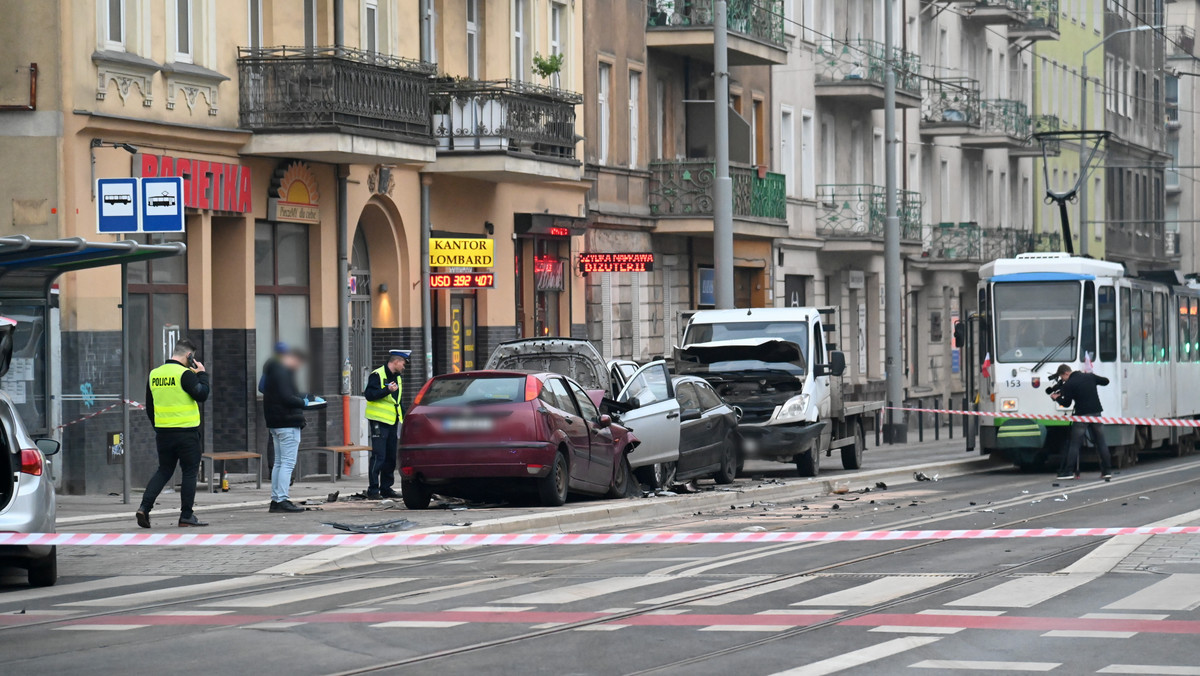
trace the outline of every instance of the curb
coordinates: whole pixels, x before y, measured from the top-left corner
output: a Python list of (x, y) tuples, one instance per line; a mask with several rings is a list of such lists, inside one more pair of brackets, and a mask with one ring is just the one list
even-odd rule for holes
[[(835, 483), (849, 482), (851, 491), (873, 486), (880, 481), (894, 485), (914, 483), (913, 473), (919, 471), (945, 478), (975, 474), (1006, 466), (987, 457), (974, 456), (970, 459), (939, 462), (861, 472), (846, 477), (800, 479), (790, 480), (784, 484), (656, 498), (630, 499), (486, 520), (461, 527), (432, 527), (410, 531), (417, 534), (424, 533), (485, 534), (543, 532), (580, 532), (692, 514), (755, 501), (790, 501), (814, 493), (825, 495), (832, 493)], [(472, 547), (332, 547), (256, 572), (262, 574), (303, 575), (333, 572), (372, 564), (389, 563), (439, 552), (464, 550)]]

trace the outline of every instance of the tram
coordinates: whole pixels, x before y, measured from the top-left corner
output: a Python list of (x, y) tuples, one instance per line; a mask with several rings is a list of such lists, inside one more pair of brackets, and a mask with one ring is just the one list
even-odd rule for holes
[[(1098, 388), (1105, 416), (1140, 418), (1195, 418), (1200, 416), (1200, 327), (1197, 323), (1200, 292), (1171, 272), (1129, 277), (1121, 264), (1071, 256), (1066, 253), (1032, 253), (986, 263), (980, 270), (978, 355), (991, 355), (990, 373), (979, 380), (979, 409), (998, 415), (981, 419), (979, 428), (982, 451), (1005, 457), (1025, 469), (1043, 468), (1048, 458), (1065, 452), (1070, 422), (1003, 418), (1004, 413), (1068, 415), (1071, 410), (1060, 406), (1044, 391), (1054, 383), (1050, 377), (1062, 362), (1079, 371), (1089, 366), (1111, 384)], [(1104, 432), (1116, 467), (1132, 466), (1140, 453), (1158, 449), (1181, 455), (1195, 451), (1196, 428), (1107, 425)]]

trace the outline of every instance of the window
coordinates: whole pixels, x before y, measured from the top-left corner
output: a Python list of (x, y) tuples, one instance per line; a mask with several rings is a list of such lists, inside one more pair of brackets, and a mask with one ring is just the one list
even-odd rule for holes
[(1167, 338), (1169, 334), (1169, 315), (1167, 309), (1167, 294), (1155, 294), (1155, 317), (1154, 330), (1156, 349), (1156, 361), (1164, 362), (1170, 360), (1169, 342)]
[(1096, 346), (1097, 339), (1096, 332), (1096, 299), (1094, 283), (1088, 280), (1084, 286), (1083, 311), (1080, 334), (1080, 358), (1085, 359), (1090, 355), (1094, 361), (1097, 353)]
[(680, 410), (685, 412), (691, 410), (702, 411), (699, 397), (692, 383), (682, 383), (676, 389), (676, 397)]
[(370, 53), (374, 53), (378, 51), (379, 41), (378, 22), (379, 12), (377, 0), (365, 0), (364, 6), (363, 27), (363, 46), (365, 50)]
[(528, 56), (529, 42), (527, 23), (528, 19), (528, 0), (514, 0), (513, 9), (513, 78), (518, 81), (525, 81), (529, 76)]
[(124, 51), (126, 38), (125, 13), (125, 0), (104, 0), (102, 5), (103, 37), (107, 49), (120, 51)]
[(248, 44), (251, 49), (260, 49), (263, 45), (262, 3), (262, 0), (248, 0)]
[[(177, 340), (188, 335), (188, 299), (187, 256), (178, 256), (131, 264), (128, 269), (129, 297), (130, 372), (131, 383), (145, 382), (151, 369), (163, 363), (169, 358)], [(153, 235), (133, 237), (139, 241), (147, 243), (160, 243), (185, 240), (184, 235)]]
[(639, 153), (640, 115), (641, 111), (640, 100), (640, 85), (641, 77), (640, 73), (630, 71), (629, 79), (629, 168), (636, 168), (639, 160)]
[(700, 383), (694, 383), (699, 397), (701, 408), (704, 410), (709, 410), (720, 407), (723, 403), (719, 396), (706, 384)]
[(793, 113), (791, 109), (781, 108), (780, 115), (780, 162), (779, 166), (780, 170), (785, 176), (786, 195), (795, 195), (796, 185), (795, 176), (796, 172), (795, 159), (795, 147)]
[(1191, 298), (1189, 305), (1189, 319), (1188, 321), (1192, 343), (1191, 344), (1191, 361), (1200, 362), (1200, 325), (1198, 311), (1200, 303), (1196, 298)]
[(175, 61), (191, 62), (193, 58), (193, 27), (192, 4), (191, 0), (175, 0)]
[(836, 168), (836, 149), (835, 126), (834, 117), (827, 115), (823, 115), (821, 125), (822, 153), (823, 166), (822, 175), (822, 181), (830, 186), (826, 190), (825, 198), (831, 198), (833, 191), (832, 185), (837, 183)]
[(557, 378), (551, 378), (546, 381), (546, 386), (543, 390), (539, 398), (543, 401), (560, 410), (565, 413), (578, 415), (578, 410), (566, 387), (561, 379)]
[(1131, 303), (1131, 296), (1130, 289), (1126, 288), (1120, 288), (1120, 302), (1121, 320), (1120, 324), (1121, 346), (1121, 361), (1128, 362), (1132, 360), (1132, 337), (1133, 333), (1130, 328), (1133, 322), (1133, 317)]
[(815, 0), (800, 0), (802, 3), (802, 11), (801, 24), (803, 28), (803, 39), (808, 42), (815, 42), (817, 37), (814, 28), (816, 25), (815, 10)]
[(1113, 286), (1104, 286), (1099, 289), (1098, 298), (1098, 317), (1099, 339), (1098, 360), (1102, 362), (1114, 362), (1117, 357), (1117, 345), (1116, 296)]
[[(564, 31), (563, 29), (565, 10), (564, 6), (556, 2), (552, 2), (550, 12), (550, 53), (555, 55), (563, 53), (563, 41)], [(554, 73), (551, 79), (551, 85), (556, 88), (561, 88), (561, 73)]]
[(566, 381), (569, 387), (582, 417), (592, 422), (598, 422), (600, 415), (598, 410), (585, 391), (580, 388), (577, 384), (571, 381)]
[(309, 243), (307, 226), (297, 224), (258, 222), (255, 229), (255, 302), (257, 367), (260, 372), (263, 363), (272, 352), (273, 345), (278, 341), (304, 348), (308, 346)]
[(801, 197), (805, 199), (815, 199), (816, 195), (814, 115), (812, 111), (802, 111), (801, 124)]
[(466, 42), (468, 79), (479, 79), (479, 28), (481, 23), (479, 13), (479, 0), (466, 0)]
[(765, 115), (765, 108), (764, 101), (756, 98), (752, 103), (752, 110), (751, 130), (753, 145), (752, 150), (753, 154), (752, 164), (768, 166), (770, 160), (768, 149), (768, 127)]
[(655, 123), (656, 127), (655, 136), (655, 159), (664, 159), (666, 151), (666, 141), (665, 137), (668, 129), (667, 120), (667, 108), (666, 85), (665, 80), (659, 79), (656, 81), (655, 104), (657, 113)]
[(308, 48), (314, 48), (317, 44), (317, 0), (304, 0), (304, 5), (303, 9), (305, 46)]
[(610, 100), (611, 64), (600, 63), (598, 74), (599, 79), (597, 100), (598, 110), (598, 163), (607, 165), (609, 157), (610, 129)]

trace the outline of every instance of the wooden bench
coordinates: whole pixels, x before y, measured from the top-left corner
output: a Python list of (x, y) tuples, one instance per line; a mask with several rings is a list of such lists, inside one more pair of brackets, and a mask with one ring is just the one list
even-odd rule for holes
[(314, 452), (327, 454), (329, 458), (331, 482), (337, 482), (338, 476), (342, 473), (343, 461), (343, 457), (356, 452), (370, 451), (372, 447), (361, 445), (339, 445), (337, 446), (328, 446), (300, 448), (298, 452)]
[(224, 452), (202, 453), (202, 462), (206, 464), (209, 488), (209, 493), (214, 492), (215, 461), (242, 460), (255, 460), (257, 473), (256, 488), (262, 489), (262, 458), (261, 454), (250, 452), (243, 452), (236, 451), (232, 452)]

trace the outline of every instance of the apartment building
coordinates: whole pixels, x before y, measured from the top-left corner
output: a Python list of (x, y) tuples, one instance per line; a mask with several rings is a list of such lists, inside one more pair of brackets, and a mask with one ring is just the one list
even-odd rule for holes
[[(355, 408), (343, 411), (339, 329), (339, 231), (350, 269), (351, 392), (390, 347), (414, 350), (405, 394), (411, 399), (431, 358), (439, 372), (475, 367), (497, 341), (519, 336), (582, 334), (585, 290), (569, 264), (582, 245), (587, 219), (581, 147), (584, 78), (582, 5), (543, 0), (78, 0), (1, 1), (0, 53), (4, 103), (0, 116), (0, 184), (10, 188), (0, 206), (4, 234), (96, 239), (94, 178), (151, 175), (184, 177), (187, 233), (153, 238), (187, 242), (187, 255), (129, 267), (132, 393), (182, 334), (198, 339), (215, 386), (202, 426), (207, 450), (265, 450), (267, 442), (255, 385), (260, 368), (277, 339), (310, 349), (309, 389), (331, 398), (329, 408), (311, 417), (304, 445), (342, 443), (344, 426), (362, 417)], [(33, 318), (22, 349), (34, 367), (6, 379), (6, 389), (29, 392), (20, 405), (39, 434), (102, 409), (121, 393), (120, 272), (109, 268), (61, 276), (52, 310), (4, 308)], [(426, 217), (435, 237), (493, 241), (493, 287), (432, 290), (434, 343), (422, 343), (421, 226)], [(121, 429), (119, 407), (64, 429), (63, 489), (72, 493), (110, 491), (121, 484), (121, 471), (109, 449), (112, 431)], [(136, 413), (129, 445), (136, 483), (144, 482), (155, 465), (152, 435), (144, 416)], [(36, 77), (36, 103), (23, 104)], [(548, 59), (558, 66), (535, 71), (535, 62)]]
[(1179, 256), (1179, 270), (1190, 273), (1200, 270), (1200, 258), (1197, 254), (1197, 220), (1200, 216), (1200, 193), (1195, 186), (1200, 154), (1196, 138), (1195, 112), (1200, 110), (1200, 89), (1196, 83), (1200, 73), (1195, 56), (1195, 33), (1200, 20), (1200, 2), (1189, 0), (1167, 4), (1167, 32), (1165, 81), (1166, 151), (1171, 157), (1164, 172), (1165, 202), (1165, 252), (1167, 256)]

